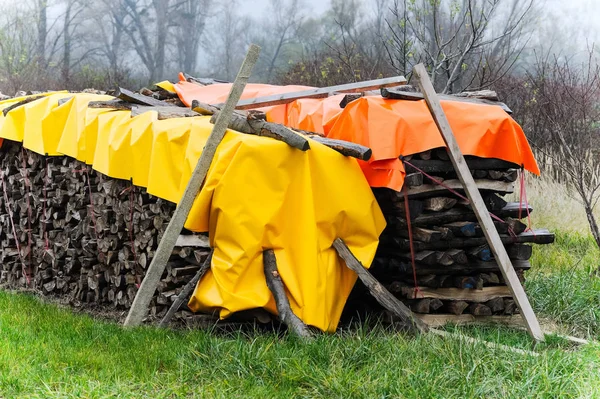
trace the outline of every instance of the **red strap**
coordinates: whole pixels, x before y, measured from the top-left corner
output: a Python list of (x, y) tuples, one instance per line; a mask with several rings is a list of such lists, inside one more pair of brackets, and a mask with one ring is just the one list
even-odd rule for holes
[[(408, 161), (401, 157), (400, 159), (406, 164), (410, 166), (426, 177), (433, 182), (447, 189), (448, 191), (471, 204), (471, 202), (468, 198), (450, 187), (434, 177), (428, 174)], [(506, 224), (506, 222), (491, 212), (488, 212), (491, 218), (499, 222)], [(509, 235), (516, 238), (516, 234), (510, 225), (508, 228)]]
[(414, 249), (413, 242), (412, 228), (410, 215), (408, 194), (406, 185), (404, 185), (403, 193), (404, 197), (405, 212), (407, 221), (407, 225), (409, 238), (409, 243), (411, 258), (411, 262), (413, 273), (415, 296), (416, 297), (420, 290), (419, 290), (416, 271), (416, 266)]
[(525, 202), (525, 207), (527, 215), (528, 225), (525, 231), (531, 231), (535, 236), (535, 234), (532, 228), (532, 223), (530, 215), (529, 207), (526, 190), (526, 186), (524, 169), (522, 168), (520, 172), (520, 189), (519, 212), (519, 219), (522, 219), (522, 214), (523, 198)]

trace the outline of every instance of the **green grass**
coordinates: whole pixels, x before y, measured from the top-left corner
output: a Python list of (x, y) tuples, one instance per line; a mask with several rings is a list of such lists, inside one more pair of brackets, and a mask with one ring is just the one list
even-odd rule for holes
[(526, 288), (534, 308), (538, 314), (545, 316), (558, 323), (568, 332), (600, 339), (600, 277), (596, 273), (600, 265), (600, 252), (591, 236), (578, 233), (565, 233), (558, 231), (556, 235), (556, 241), (555, 245), (538, 246), (534, 247), (534, 254), (532, 258), (532, 269), (527, 275)]
[(411, 337), (378, 327), (374, 329), (360, 328), (350, 332), (321, 336), (306, 344), (288, 336), (281, 337), (273, 333), (234, 333), (226, 335), (207, 331), (168, 331), (147, 327), (125, 331), (117, 325), (75, 314), (27, 295), (1, 292), (0, 300), (0, 397), (63, 398), (106, 398), (110, 397), (163, 398), (190, 397), (280, 397), (389, 398), (466, 397), (507, 398), (600, 397), (596, 390), (600, 383), (600, 347), (592, 345), (576, 350), (557, 338), (535, 348), (524, 332), (500, 328), (474, 328), (459, 330), (464, 334), (537, 352), (541, 355), (534, 357), (434, 336)]

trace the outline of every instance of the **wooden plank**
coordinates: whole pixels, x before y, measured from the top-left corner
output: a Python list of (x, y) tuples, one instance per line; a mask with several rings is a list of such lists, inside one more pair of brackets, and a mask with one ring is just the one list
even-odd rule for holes
[(218, 147), (224, 136), (236, 104), (240, 98), (260, 53), (260, 47), (251, 45), (249, 50), (233, 85), (226, 103), (206, 143), (199, 160), (188, 183), (183, 195), (165, 231), (150, 265), (136, 295), (131, 308), (124, 323), (125, 326), (136, 326), (140, 324), (147, 314), (149, 304), (156, 289), (171, 254), (183, 227), (195, 199), (206, 177), (209, 168)]
[[(497, 106), (501, 108), (509, 114), (512, 114), (512, 110), (505, 104), (501, 102), (488, 100), (487, 99), (468, 97), (458, 97), (454, 95), (448, 95), (438, 94), (439, 99), (443, 101), (447, 101), (468, 103), (480, 105), (484, 105)], [(425, 99), (423, 93), (413, 92), (408, 92), (399, 90), (395, 90), (392, 88), (382, 88), (381, 93), (382, 97), (389, 99), (416, 101)]]
[(208, 237), (199, 235), (179, 235), (175, 244), (176, 247), (195, 247), (210, 248)]
[[(468, 166), (470, 170), (502, 170), (515, 169), (519, 168), (519, 165), (498, 159), (492, 158), (465, 157)], [(446, 173), (455, 171), (451, 162), (452, 161), (436, 160), (432, 160), (426, 161), (418, 159), (411, 159), (409, 162), (416, 167), (428, 174)], [(411, 166), (407, 164), (405, 166), (407, 173), (419, 172)]]
[[(485, 237), (472, 237), (470, 238), (456, 237), (450, 240), (425, 243), (423, 242), (415, 241), (414, 245), (414, 249), (418, 251), (433, 250), (441, 250), (462, 248), (475, 247), (489, 243)], [(555, 239), (554, 234), (545, 229), (536, 229), (536, 230), (524, 232), (515, 237), (508, 235), (500, 235), (501, 242), (505, 245), (509, 245), (517, 243), (533, 243), (543, 245), (553, 243)], [(392, 253), (399, 251), (406, 251), (409, 247), (409, 241), (400, 237), (395, 237), (392, 241), (396, 244), (396, 248), (388, 248), (383, 252)]]
[(115, 97), (127, 102), (134, 104), (138, 104), (144, 106), (170, 107), (177, 107), (176, 105), (147, 96), (141, 94), (135, 93), (129, 90), (119, 87), (115, 93)]
[(416, 332), (426, 332), (428, 329), (426, 325), (415, 317), (414, 313), (409, 309), (372, 276), (368, 271), (358, 260), (352, 253), (342, 239), (338, 238), (332, 243), (340, 257), (346, 264), (346, 266), (355, 272), (374, 298), (386, 309), (406, 324), (406, 326)]
[(443, 300), (450, 300), (482, 303), (498, 297), (511, 297), (511, 290), (506, 286), (497, 286), (493, 287), (485, 287), (479, 290), (475, 289), (443, 288), (436, 288), (420, 287), (416, 293), (414, 287), (402, 287), (402, 294), (408, 299), (432, 298)]
[(425, 315), (417, 315), (415, 316), (432, 328), (443, 327), (444, 325), (451, 324), (464, 326), (469, 325), (491, 325), (495, 324), (513, 327), (523, 327), (523, 320), (520, 315), (502, 316), (475, 316), (468, 314), (455, 315), (453, 314), (429, 314)]
[[(438, 275), (459, 274), (481, 272), (499, 272), (499, 267), (495, 261), (471, 261), (466, 264), (461, 264), (441, 267), (416, 264), (416, 275), (427, 275), (431, 274)], [(393, 265), (396, 272), (408, 275), (412, 275), (413, 272), (411, 263), (407, 262), (394, 262)], [(530, 262), (526, 260), (513, 261), (513, 264), (516, 269), (529, 270), (531, 266)]]
[(191, 117), (200, 116), (202, 115), (188, 108), (172, 106), (154, 106), (134, 105), (131, 109), (131, 118), (142, 114), (146, 112), (153, 111), (157, 112), (159, 120), (162, 120), (174, 118)]
[(505, 280), (519, 308), (527, 326), (529, 332), (534, 339), (540, 341), (545, 339), (536, 316), (507, 254), (503, 244), (483, 201), (453, 133), (452, 129), (442, 108), (438, 97), (430, 81), (426, 68), (422, 63), (414, 67), (414, 72), (431, 114), (447, 146), (452, 163), (463, 185), (481, 226), (497, 261), (500, 267)]
[(444, 331), (435, 329), (431, 329), (430, 332), (436, 335), (446, 338), (459, 340), (467, 342), (471, 344), (478, 345), (478, 344), (483, 345), (495, 350), (500, 350), (534, 357), (538, 357), (540, 354), (536, 352), (526, 350), (493, 342), (486, 341), (464, 335), (459, 333), (451, 332)]
[(397, 77), (386, 78), (347, 84), (320, 88), (316, 88), (308, 90), (261, 97), (240, 101), (235, 109), (251, 109), (283, 104), (286, 104), (302, 98), (325, 98), (334, 93), (356, 93), (388, 87), (407, 84), (406, 78), (402, 76), (395, 76)]
[[(437, 184), (425, 184), (411, 188), (407, 191), (410, 198), (419, 198), (428, 196), (432, 196), (451, 193), (443, 186), (450, 187), (448, 188), (461, 192), (465, 190), (460, 180), (456, 179), (451, 180), (443, 180), (444, 186), (439, 185)], [(515, 183), (513, 182), (507, 182), (496, 180), (478, 179), (473, 181), (478, 190), (488, 190), (503, 194), (514, 193)]]

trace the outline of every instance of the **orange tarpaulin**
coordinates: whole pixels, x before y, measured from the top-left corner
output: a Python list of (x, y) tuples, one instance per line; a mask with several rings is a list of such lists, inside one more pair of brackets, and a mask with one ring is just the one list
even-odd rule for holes
[[(401, 189), (405, 174), (403, 166), (398, 157), (445, 146), (441, 136), (424, 101), (387, 100), (379, 96), (367, 96), (351, 102), (343, 109), (338, 105), (344, 96), (337, 95), (324, 99), (300, 99), (288, 104), (258, 108), (267, 113), (267, 120), (293, 127), (323, 133), (328, 137), (350, 141), (370, 147), (374, 154), (368, 162), (359, 161), (364, 174), (372, 187), (387, 187), (397, 190)], [(527, 140), (521, 128), (507, 113), (497, 106), (448, 101), (441, 102), (462, 151), (465, 155), (496, 158), (515, 163), (538, 175), (539, 169)], [(173, 86), (184, 103), (190, 104), (193, 99), (212, 104), (224, 102), (231, 84), (218, 84), (203, 86), (183, 81)], [(246, 99), (310, 89), (305, 86), (276, 86), (250, 83), (241, 98)]]
[[(373, 157), (367, 162), (361, 162), (361, 166), (372, 187), (387, 187), (399, 190), (402, 186), (404, 171), (402, 162), (397, 158), (401, 155), (409, 155), (446, 146), (424, 100), (415, 101), (388, 100), (377, 96), (369, 96), (351, 102), (330, 125), (324, 126), (328, 137), (360, 143), (373, 149)], [(500, 107), (442, 100), (442, 105), (463, 154), (489, 158), (496, 158), (515, 163), (536, 174), (540, 172), (524, 133), (518, 124)]]

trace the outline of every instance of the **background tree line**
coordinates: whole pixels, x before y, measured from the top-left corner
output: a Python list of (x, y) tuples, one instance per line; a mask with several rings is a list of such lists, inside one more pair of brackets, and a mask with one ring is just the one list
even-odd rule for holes
[(326, 12), (314, 14), (307, 0), (270, 0), (267, 8), (260, 12), (242, 13), (242, 1), (217, 2), (212, 0), (24, 0), (2, 6), (0, 18), (0, 91), (10, 95), (20, 90), (79, 89), (87, 88), (108, 89), (121, 85), (133, 88), (166, 79), (175, 79), (180, 70), (195, 76), (232, 80), (250, 42), (258, 43), (263, 50), (252, 80), (268, 83), (324, 86), (398, 75), (410, 77), (414, 64), (425, 63), (437, 90), (444, 93), (454, 93), (466, 90), (493, 89), (515, 111), (513, 115), (523, 126), (542, 166), (557, 179), (571, 185), (584, 206), (594, 237), (600, 247), (600, 233), (593, 213), (600, 196), (600, 71), (592, 37), (588, 41), (586, 56), (582, 57), (580, 38), (574, 31), (559, 27), (547, 18), (545, 0), (329, 0)]

